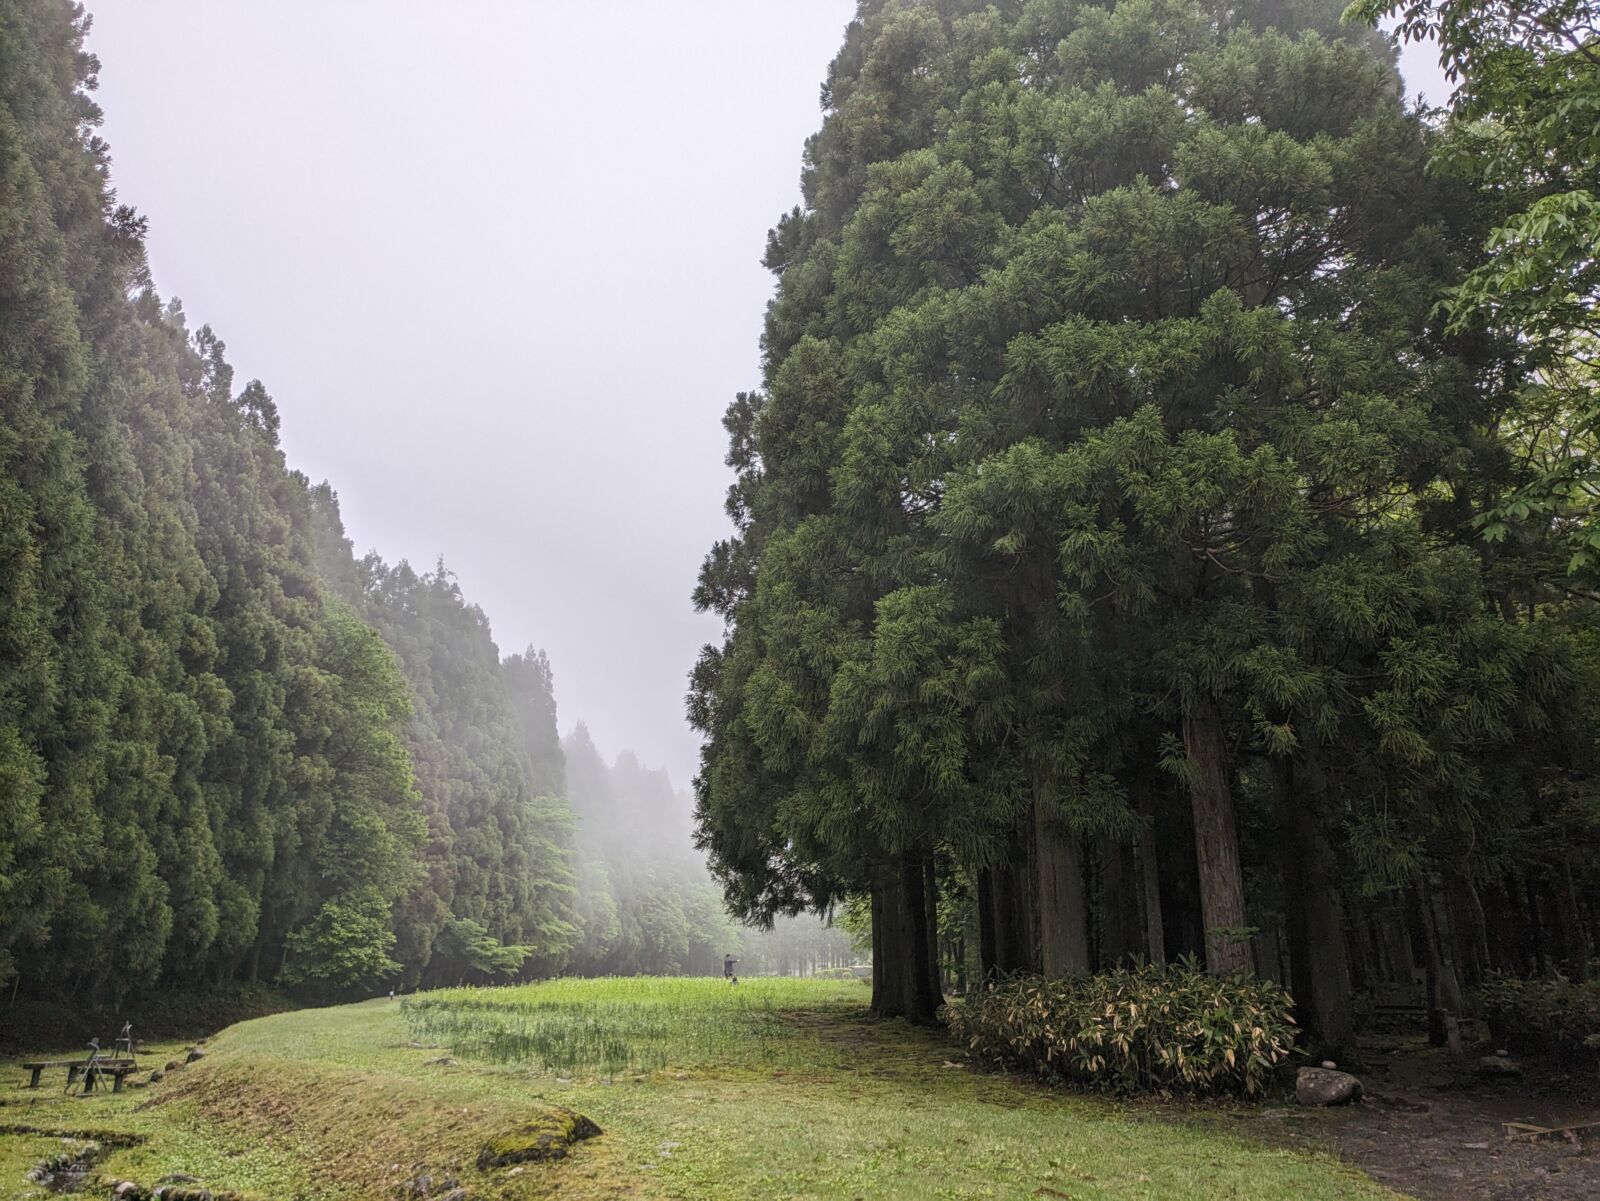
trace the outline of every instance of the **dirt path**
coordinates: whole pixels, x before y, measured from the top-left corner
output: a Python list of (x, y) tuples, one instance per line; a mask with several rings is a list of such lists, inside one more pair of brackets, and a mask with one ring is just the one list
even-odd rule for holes
[(1420, 1039), (1392, 1040), (1374, 1046), (1360, 1075), (1368, 1092), (1364, 1104), (1335, 1109), (1270, 1108), (1242, 1118), (1258, 1136), (1270, 1141), (1327, 1148), (1389, 1187), (1427, 1201), (1593, 1201), (1600, 1196), (1600, 1129), (1580, 1141), (1508, 1142), (1504, 1122), (1520, 1122), (1551, 1127), (1582, 1121), (1600, 1121), (1600, 1079), (1529, 1068), (1524, 1080), (1484, 1081)]

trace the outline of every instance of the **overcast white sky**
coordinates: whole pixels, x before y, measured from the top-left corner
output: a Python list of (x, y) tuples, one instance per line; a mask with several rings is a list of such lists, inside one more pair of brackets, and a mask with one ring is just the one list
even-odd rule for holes
[[(725, 532), (722, 412), (734, 393), (758, 384), (758, 336), (772, 278), (758, 265), (768, 227), (797, 201), (801, 143), (819, 125), (818, 90), (855, 0), (561, 0), (435, 0), (89, 0), (118, 195), (150, 217), (150, 253), (158, 287), (224, 338), (239, 381), (260, 376), (279, 404), (290, 465), (335, 485), (356, 548), (428, 568), (441, 555), (491, 621), (502, 653), (541, 645), (553, 658), (563, 731), (582, 718), (607, 755), (628, 747), (687, 785), (697, 742), (682, 718), (687, 669), (718, 623), (692, 613), (688, 599), (702, 555)], [(1406, 55), (1409, 90), (1443, 96), (1429, 50)]]

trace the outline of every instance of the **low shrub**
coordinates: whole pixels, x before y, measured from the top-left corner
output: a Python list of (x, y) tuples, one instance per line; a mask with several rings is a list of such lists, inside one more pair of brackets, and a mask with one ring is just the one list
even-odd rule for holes
[(1277, 985), (1250, 977), (1213, 978), (1191, 962), (1164, 967), (1146, 967), (1050, 980), (1034, 977), (1013, 977), (944, 1010), (952, 1031), (980, 1058), (1019, 1067), (1042, 1077), (1092, 1089), (1128, 1094), (1147, 1092), (1191, 1095), (1260, 1093), (1275, 1065), (1289, 1053), (1296, 1035), (1289, 996)]
[(1579, 984), (1564, 976), (1524, 979), (1491, 972), (1480, 987), (1479, 1002), (1496, 1042), (1522, 1051), (1549, 1053), (1566, 1057), (1592, 1059), (1600, 1054), (1600, 980)]

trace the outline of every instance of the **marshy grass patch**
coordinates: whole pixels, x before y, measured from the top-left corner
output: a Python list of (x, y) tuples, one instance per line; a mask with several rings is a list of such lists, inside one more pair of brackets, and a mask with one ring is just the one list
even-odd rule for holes
[(731, 985), (721, 980), (674, 978), (614, 978), (597, 980), (559, 980), (520, 986), (446, 989), (401, 999), (398, 1008), (410, 1042), (427, 1049), (446, 1049), (452, 1057), (558, 1074), (609, 1076), (669, 1069), (799, 1064), (815, 1052), (797, 1045), (786, 1018), (799, 1011), (835, 1008), (842, 1014), (859, 1009), (867, 995), (860, 982), (757, 978)]

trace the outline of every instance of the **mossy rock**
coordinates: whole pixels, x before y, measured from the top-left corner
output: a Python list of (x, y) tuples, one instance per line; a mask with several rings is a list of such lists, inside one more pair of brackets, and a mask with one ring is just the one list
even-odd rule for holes
[(481, 1171), (523, 1162), (558, 1159), (565, 1156), (573, 1143), (602, 1134), (601, 1128), (589, 1118), (566, 1107), (556, 1106), (542, 1112), (531, 1120), (490, 1140), (479, 1153), (477, 1165)]

